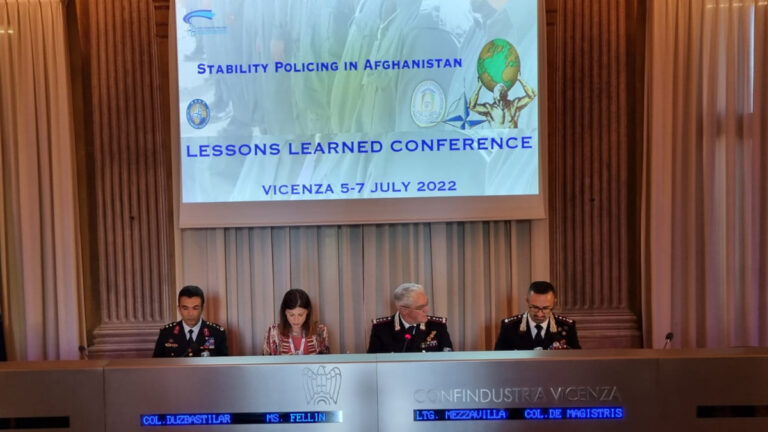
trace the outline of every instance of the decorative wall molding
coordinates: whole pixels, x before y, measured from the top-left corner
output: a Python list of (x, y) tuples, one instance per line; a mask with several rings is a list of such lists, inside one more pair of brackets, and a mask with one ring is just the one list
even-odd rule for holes
[[(92, 356), (105, 355), (122, 350), (113, 346), (124, 334), (141, 333), (148, 324), (156, 330), (171, 319), (174, 288), (172, 282), (171, 214), (172, 210), (167, 98), (162, 99), (167, 83), (167, 54), (158, 53), (157, 35), (162, 35), (168, 19), (168, 2), (129, 2), (108, 0), (76, 2), (84, 89), (85, 156), (79, 169), (88, 172), (84, 189), (88, 195), (91, 228), (84, 229), (84, 243), (91, 245), (85, 258), (89, 262), (86, 288), (89, 347)], [(127, 328), (125, 332), (116, 334), (114, 328)], [(133, 335), (124, 343), (130, 344)]]
[[(640, 335), (639, 232), (638, 228), (640, 155), (642, 134), (644, 18), (641, 12), (643, 2), (631, 0), (551, 0), (546, 2), (549, 87), (549, 209), (551, 236), (551, 266), (553, 283), (560, 288), (559, 305), (570, 317), (588, 314), (589, 318), (579, 325), (581, 335), (600, 334), (603, 340), (585, 341), (586, 346), (615, 347), (641, 347), (642, 343)], [(620, 310), (624, 320), (615, 330), (616, 310)]]

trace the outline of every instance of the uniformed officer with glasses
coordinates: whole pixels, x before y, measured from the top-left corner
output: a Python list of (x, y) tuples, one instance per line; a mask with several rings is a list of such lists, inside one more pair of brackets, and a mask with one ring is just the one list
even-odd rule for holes
[(542, 281), (535, 281), (530, 285), (526, 299), (529, 311), (502, 320), (500, 332), (494, 348), (496, 350), (541, 350), (564, 349), (580, 349), (575, 322), (568, 318), (552, 313), (557, 301), (554, 287), (550, 282)]
[(453, 347), (446, 324), (447, 318), (429, 315), (429, 302), (423, 286), (413, 283), (404, 283), (394, 290), (393, 299), (398, 311), (392, 315), (373, 319), (368, 349), (367, 353), (418, 352), (451, 351)]

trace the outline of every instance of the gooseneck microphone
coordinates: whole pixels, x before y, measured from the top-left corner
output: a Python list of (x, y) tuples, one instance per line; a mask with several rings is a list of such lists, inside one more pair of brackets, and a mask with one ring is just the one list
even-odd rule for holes
[[(410, 327), (412, 328), (407, 329), (404, 336), (405, 338), (404, 344), (402, 349), (401, 352), (405, 352), (407, 347), (410, 340), (415, 334), (416, 329), (416, 325), (414, 325)], [(409, 334), (408, 330), (412, 329), (410, 333)]]
[(665, 349), (669, 347), (672, 340), (674, 336), (672, 332), (668, 332), (665, 337), (665, 341), (664, 345), (662, 349)]
[(405, 352), (406, 349), (409, 341), (410, 341), (411, 337), (412, 337), (410, 333), (405, 333), (404, 338), (405, 336), (405, 341), (402, 349), (401, 352)]

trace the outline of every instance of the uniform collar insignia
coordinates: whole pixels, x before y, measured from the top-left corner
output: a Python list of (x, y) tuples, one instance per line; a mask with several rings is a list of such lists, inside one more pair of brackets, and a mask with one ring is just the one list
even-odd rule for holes
[[(557, 331), (557, 325), (555, 320), (554, 315), (550, 315), (548, 322), (549, 327), (549, 331), (556, 333)], [(521, 333), (527, 331), (528, 319), (528, 312), (523, 314), (523, 318), (519, 330)]]
[[(394, 318), (394, 328), (396, 332), (401, 330), (400, 321), (401, 321), (399, 311), (395, 313)], [(426, 330), (426, 322), (425, 324), (424, 322), (419, 324), (419, 328), (422, 330)]]

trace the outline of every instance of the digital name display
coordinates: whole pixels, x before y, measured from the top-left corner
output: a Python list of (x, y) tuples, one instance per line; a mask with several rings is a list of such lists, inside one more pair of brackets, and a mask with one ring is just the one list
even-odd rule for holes
[(296, 412), (265, 412), (243, 413), (193, 413), (171, 414), (149, 414), (140, 416), (141, 427), (166, 426), (182, 426), (205, 425), (209, 426), (222, 425), (251, 424), (291, 424), (314, 423), (342, 423), (342, 411), (300, 411)]
[(415, 422), (442, 421), (488, 421), (511, 420), (614, 420), (623, 419), (625, 415), (624, 407), (541, 407), (539, 408), (485, 408), (414, 410), (413, 414)]

